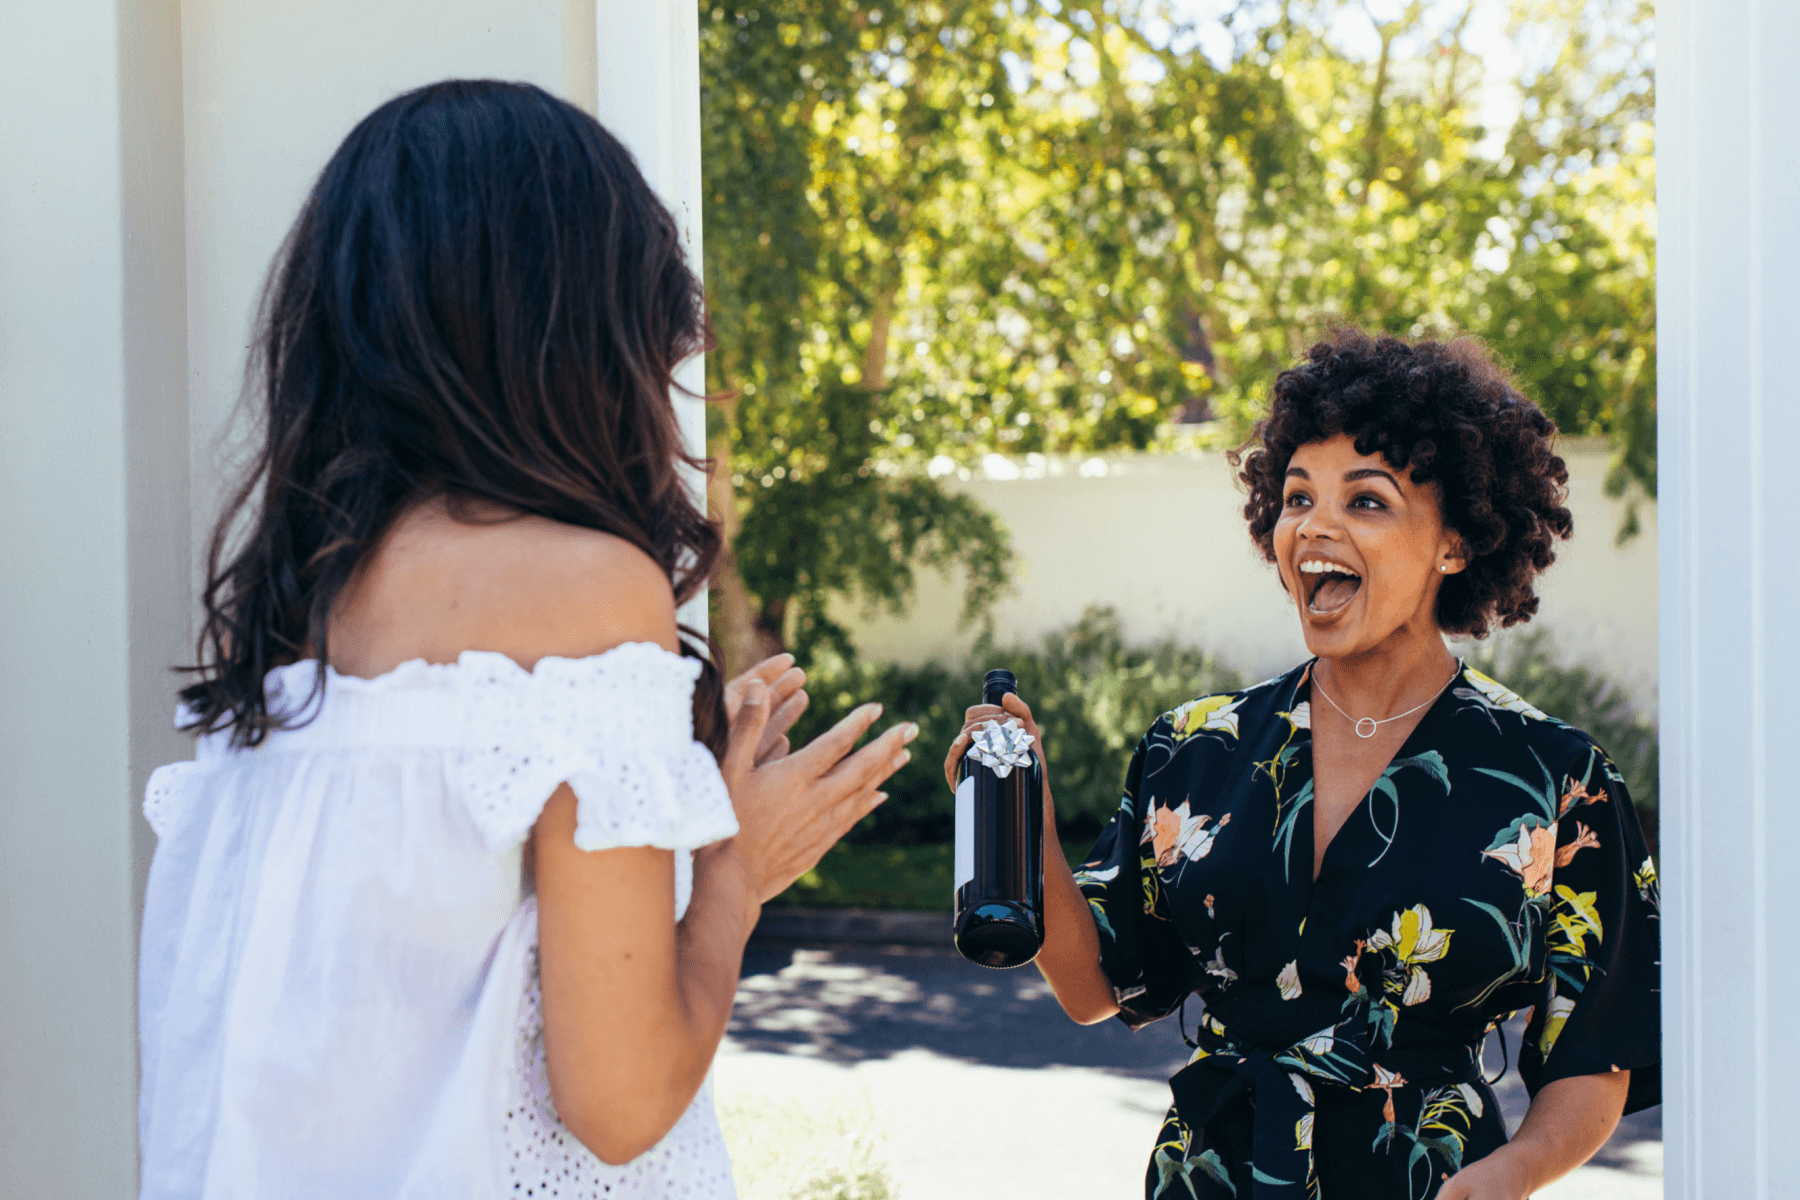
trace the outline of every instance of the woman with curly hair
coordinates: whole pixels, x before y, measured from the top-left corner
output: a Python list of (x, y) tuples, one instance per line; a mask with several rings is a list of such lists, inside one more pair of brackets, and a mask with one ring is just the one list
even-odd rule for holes
[[(1116, 1014), (1134, 1029), (1203, 998), (1191, 1062), (1170, 1081), (1174, 1097), (1145, 1178), (1149, 1199), (1519, 1200), (1587, 1160), (1627, 1113), (1660, 1101), (1656, 874), (1621, 777), (1598, 744), (1452, 657), (1445, 634), (1481, 636), (1536, 613), (1535, 580), (1573, 529), (1551, 420), (1513, 387), (1473, 341), (1407, 343), (1346, 330), (1277, 378), (1271, 412), (1239, 459), (1251, 536), (1293, 600), (1312, 659), (1283, 676), (1234, 694), (1196, 698), (1158, 719), (1135, 749), (1119, 810), (1081, 869), (1070, 872), (1052, 834), (1045, 852), (1047, 941), (1037, 961), (1069, 1016), (1086, 1025)], [(1487, 1031), (1519, 1011), (1531, 1011), (1519, 1062), (1533, 1104), (1510, 1141), (1479, 1053)], [(1010, 695), (1005, 708), (973, 707), (946, 764), (952, 769), (978, 724), (1015, 717), (1038, 735), (1028, 707)]]

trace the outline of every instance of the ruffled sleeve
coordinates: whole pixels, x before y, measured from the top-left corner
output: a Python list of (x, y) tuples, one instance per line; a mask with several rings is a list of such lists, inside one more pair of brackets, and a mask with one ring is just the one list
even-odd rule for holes
[(144, 816), (159, 840), (166, 838), (186, 807), (186, 794), (193, 777), (202, 767), (198, 762), (182, 761), (164, 765), (153, 771), (147, 782), (143, 807)]
[(1141, 849), (1144, 807), (1141, 785), (1149, 737), (1141, 741), (1130, 763), (1121, 805), (1074, 877), (1094, 917), (1100, 945), (1100, 965), (1113, 988), (1120, 1018), (1134, 1030), (1171, 1013), (1195, 987), (1199, 968), (1175, 926), (1154, 863), (1146, 864)]
[(1616, 768), (1599, 749), (1587, 744), (1563, 778), (1546, 943), (1550, 980), (1526, 1030), (1519, 1071), (1532, 1094), (1557, 1079), (1629, 1069), (1627, 1114), (1660, 1103), (1659, 893), (1656, 872), (1628, 792)]
[(646, 643), (633, 643), (584, 659), (546, 658), (528, 673), (501, 655), (465, 654), (458, 666), (475, 675), (465, 700), (466, 746), (453, 764), (459, 791), (486, 845), (499, 852), (524, 840), (548, 799), (562, 783), (568, 783), (579, 801), (575, 844), (590, 851), (629, 846), (692, 849), (733, 836), (739, 827), (713, 754), (694, 739), (691, 705), (699, 663)]

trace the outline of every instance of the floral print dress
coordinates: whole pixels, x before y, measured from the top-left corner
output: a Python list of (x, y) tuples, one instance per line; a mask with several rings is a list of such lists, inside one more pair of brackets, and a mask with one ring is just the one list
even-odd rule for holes
[(1429, 1199), (1454, 1172), (1506, 1142), (1506, 1128), (1481, 1064), (1481, 1040), (1497, 1021), (1531, 1010), (1518, 1067), (1530, 1091), (1565, 1077), (1629, 1069), (1628, 1113), (1660, 1102), (1657, 879), (1621, 775), (1595, 742), (1467, 667), (1435, 702), (1329, 845), (1314, 883), (1309, 665), (1240, 693), (1196, 699), (1161, 717), (1141, 741), (1130, 764), (1122, 806), (1075, 877), (1092, 910), (1122, 1019), (1135, 1028), (1174, 1012), (1191, 993), (1202, 998), (1191, 1062), (1170, 1081), (1174, 1099), (1145, 1176), (1148, 1200)]

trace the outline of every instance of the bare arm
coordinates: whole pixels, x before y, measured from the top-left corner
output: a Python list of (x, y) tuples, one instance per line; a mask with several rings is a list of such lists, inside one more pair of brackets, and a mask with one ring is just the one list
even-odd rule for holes
[(1439, 1200), (1522, 1200), (1587, 1162), (1615, 1131), (1624, 1108), (1631, 1072), (1620, 1071), (1561, 1079), (1544, 1086), (1533, 1099), (1522, 1125), (1509, 1143), (1454, 1175), (1439, 1193)]
[[(1046, 941), (1035, 961), (1067, 1015), (1080, 1024), (1096, 1024), (1119, 1012), (1111, 984), (1100, 968), (1099, 936), (1089, 906), (1077, 886), (1056, 832), (1056, 813), (1045, 762), (1045, 822), (1044, 853)], [(945, 764), (947, 782), (954, 788), (956, 767), (969, 747), (972, 730), (990, 719), (1018, 718), (1042, 750), (1041, 736), (1028, 706), (1014, 693), (1003, 698), (1004, 707), (980, 705), (967, 709), (964, 729), (950, 747)]]

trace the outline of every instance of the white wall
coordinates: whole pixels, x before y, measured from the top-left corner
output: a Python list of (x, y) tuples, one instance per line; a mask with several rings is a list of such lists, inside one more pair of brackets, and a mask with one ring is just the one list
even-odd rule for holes
[(1800, 576), (1793, 521), (1794, 448), (1800, 447), (1800, 386), (1790, 361), (1800, 323), (1800, 80), (1791, 53), (1800, 40), (1800, 8), (1790, 0), (1660, 0), (1657, 13), (1659, 447), (1662, 496), (1662, 779), (1666, 1187), (1671, 1197), (1781, 1198), (1795, 1194), (1793, 1140), (1800, 1127), (1800, 1043), (1792, 1033), (1800, 1021), (1800, 878), (1791, 857), (1800, 836), (1790, 706), (1800, 655), (1795, 623)]
[[(235, 464), (234, 442), (222, 441), (242, 384), (251, 321), (269, 265), (314, 179), (342, 138), (369, 111), (407, 89), (450, 77), (489, 77), (532, 82), (594, 111), (594, 6), (561, 0), (190, 0), (182, 8), (188, 250), (189, 354), (194, 412), (193, 468), (197, 497), (213, 501)], [(215, 515), (215, 504), (202, 501), (192, 509), (195, 546), (202, 549)]]
[[(1250, 676), (1262, 678), (1286, 669), (1306, 656), (1296, 617), (1272, 567), (1262, 563), (1249, 542), (1241, 512), (1244, 498), (1223, 455), (1120, 455), (1088, 460), (1003, 460), (982, 477), (952, 484), (998, 514), (1010, 530), (1019, 559), (1016, 591), (998, 607), (995, 625), (1001, 639), (1032, 640), (1077, 618), (1087, 604), (1109, 604), (1119, 612), (1128, 637), (1139, 641), (1171, 636), (1209, 650)], [(1647, 713), (1656, 710), (1657, 571), (1655, 505), (1643, 505), (1644, 533), (1622, 548), (1614, 545), (1623, 507), (1603, 493), (1608, 454), (1600, 442), (1571, 441), (1562, 448), (1571, 470), (1570, 499), (1577, 530), (1541, 583), (1541, 614), (1527, 628), (1544, 629), (1564, 658), (1594, 666), (1616, 681)], [(922, 573), (917, 602), (905, 618), (842, 608), (864, 655), (908, 663), (957, 655), (969, 646), (974, 630), (957, 631), (961, 581)]]
[(151, 766), (184, 752), (169, 726), (172, 689), (164, 667), (182, 654), (187, 603), (185, 398), (179, 349), (182, 340), (179, 26), (174, 3), (63, 2), (9, 5), (0, 52), (0, 269), (0, 507), (8, 516), (0, 525), (0, 1196), (118, 1197), (135, 1190), (135, 915), (150, 841), (134, 801)]

